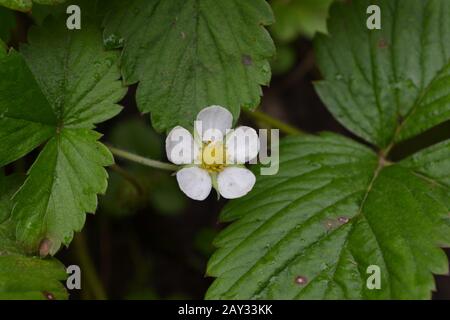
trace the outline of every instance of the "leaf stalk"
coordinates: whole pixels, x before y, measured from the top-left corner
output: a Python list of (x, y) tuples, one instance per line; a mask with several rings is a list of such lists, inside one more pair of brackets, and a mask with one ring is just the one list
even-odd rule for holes
[(108, 147), (112, 154), (120, 158), (121, 158), (141, 164), (146, 166), (163, 170), (172, 171), (176, 171), (180, 168), (176, 165), (172, 164), (151, 159), (134, 154), (127, 151), (110, 146), (108, 146)]

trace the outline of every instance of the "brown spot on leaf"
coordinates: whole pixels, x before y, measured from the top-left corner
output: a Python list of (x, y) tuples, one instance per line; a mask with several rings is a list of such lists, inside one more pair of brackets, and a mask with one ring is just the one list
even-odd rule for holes
[(308, 281), (306, 277), (302, 276), (297, 276), (295, 279), (295, 283), (299, 285), (305, 285)]
[(247, 55), (243, 55), (242, 58), (242, 63), (246, 66), (251, 66), (253, 62), (251, 56)]
[(51, 250), (52, 246), (52, 242), (50, 239), (46, 238), (44, 238), (41, 242), (39, 246), (39, 253), (40, 257), (44, 257), (48, 256)]
[(42, 293), (47, 300), (55, 300), (55, 296), (50, 292), (44, 291)]

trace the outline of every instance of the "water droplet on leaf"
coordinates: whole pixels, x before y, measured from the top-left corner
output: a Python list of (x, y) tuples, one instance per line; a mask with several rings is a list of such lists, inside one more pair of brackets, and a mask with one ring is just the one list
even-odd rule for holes
[(123, 46), (124, 39), (120, 37), (115, 34), (110, 34), (104, 41), (105, 47), (108, 49), (115, 49), (119, 48)]
[(349, 222), (349, 218), (344, 216), (342, 216), (338, 218), (338, 220), (340, 223), (345, 224)]

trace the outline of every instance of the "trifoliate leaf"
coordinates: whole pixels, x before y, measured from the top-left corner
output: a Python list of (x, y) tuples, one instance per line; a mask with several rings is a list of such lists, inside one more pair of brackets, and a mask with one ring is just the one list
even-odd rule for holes
[(121, 86), (117, 52), (104, 51), (100, 29), (86, 21), (81, 31), (68, 31), (63, 20), (47, 19), (43, 27), (31, 28), (27, 45), (21, 47), (21, 54), (14, 52), (0, 56), (0, 73), (7, 83), (0, 90), (0, 110), (2, 114), (0, 130), (1, 150), (0, 154), (1, 166), (22, 156), (46, 140), (50, 139), (29, 172), (26, 181), (14, 198), (12, 218), (16, 226), (16, 240), (29, 252), (36, 252), (44, 239), (50, 254), (54, 254), (62, 244), (68, 245), (73, 237), (73, 232), (81, 230), (85, 220), (85, 212), (95, 212), (97, 204), (97, 194), (106, 191), (107, 175), (103, 167), (113, 163), (113, 159), (108, 150), (97, 141), (101, 135), (91, 130), (96, 124), (115, 116), (121, 108), (115, 103), (124, 96), (126, 90)]
[[(450, 245), (450, 188), (447, 184), (450, 166), (450, 141), (423, 151), (398, 164), (390, 164), (369, 149), (350, 140), (330, 134), (319, 137), (285, 138), (280, 147), (280, 170), (278, 175), (259, 177), (256, 187), (248, 196), (230, 203), (221, 214), (224, 221), (238, 220), (221, 233), (215, 243), (219, 248), (208, 263), (208, 274), (217, 277), (206, 296), (211, 299), (417, 299), (430, 298), (434, 285), (432, 273), (443, 274), (448, 273), (448, 263), (444, 253), (438, 246)], [(368, 277), (367, 268), (374, 265), (381, 269), (381, 286), (380, 290), (370, 290), (367, 285)]]
[(264, 26), (273, 23), (273, 17), (269, 5), (263, 0), (244, 1), (238, 0), (221, 1), (209, 0), (176, 0), (172, 1), (148, 0), (134, 0), (132, 1), (114, 1), (105, 20), (105, 44), (110, 47), (123, 47), (122, 64), (123, 77), (126, 84), (140, 82), (137, 93), (137, 102), (141, 112), (151, 112), (153, 126), (158, 130), (168, 130), (177, 125), (192, 127), (197, 113), (206, 106), (214, 104), (226, 106), (237, 119), (241, 107), (253, 108), (258, 105), (261, 93), (260, 85), (268, 84), (270, 77), (270, 66), (268, 60), (274, 53), (274, 46)]
[(55, 259), (42, 259), (35, 257), (28, 257), (24, 255), (23, 249), (15, 241), (14, 236), (15, 226), (9, 218), (13, 205), (12, 196), (17, 190), (23, 179), (18, 175), (11, 175), (6, 177), (0, 172), (0, 299), (63, 299), (67, 298), (67, 293), (60, 281), (66, 278), (65, 270), (63, 265)]
[(49, 5), (55, 5), (60, 4), (65, 2), (67, 0), (0, 0), (0, 6), (4, 6), (11, 9), (26, 12), (31, 10), (33, 6), (33, 2), (38, 4)]
[[(438, 124), (450, 119), (450, 19), (450, 2), (445, 0), (357, 0), (336, 3), (332, 6), (330, 19), (328, 23), (329, 36), (322, 35), (316, 38), (317, 60), (326, 81), (317, 82), (316, 89), (332, 114), (346, 127), (364, 139), (382, 148), (412, 137)], [(368, 17), (366, 13), (368, 5), (379, 5), (381, 12), (381, 30), (369, 30), (366, 25)]]

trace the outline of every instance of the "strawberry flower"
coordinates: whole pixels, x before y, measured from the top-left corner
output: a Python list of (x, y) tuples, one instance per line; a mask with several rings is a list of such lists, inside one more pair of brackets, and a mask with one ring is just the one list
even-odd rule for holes
[(193, 135), (185, 128), (178, 126), (172, 129), (166, 139), (166, 151), (168, 159), (175, 164), (184, 166), (176, 174), (177, 181), (181, 190), (189, 197), (195, 200), (206, 200), (213, 187), (223, 198), (232, 199), (244, 196), (253, 188), (256, 179), (253, 173), (243, 165), (257, 158), (259, 150), (259, 139), (256, 131), (252, 128), (244, 126), (231, 130), (233, 119), (232, 114), (226, 109), (220, 106), (209, 106), (198, 113)]

